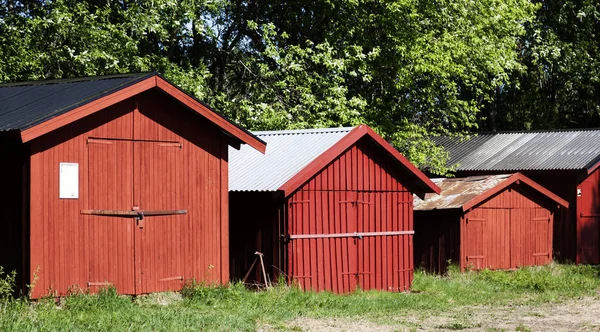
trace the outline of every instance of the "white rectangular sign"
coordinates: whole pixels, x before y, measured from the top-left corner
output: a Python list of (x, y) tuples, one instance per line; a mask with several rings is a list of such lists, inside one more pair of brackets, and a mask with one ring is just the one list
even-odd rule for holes
[(59, 168), (59, 198), (63, 199), (77, 199), (79, 191), (79, 172), (78, 163), (60, 163)]

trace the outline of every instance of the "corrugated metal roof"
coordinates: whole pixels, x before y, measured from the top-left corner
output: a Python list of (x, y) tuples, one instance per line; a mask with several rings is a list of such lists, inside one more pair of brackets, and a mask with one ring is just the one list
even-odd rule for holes
[(154, 75), (155, 73), (140, 73), (120, 75), (73, 79), (66, 79), (16, 83), (0, 84), (0, 131), (23, 130), (31, 127), (69, 111), (77, 107), (109, 94), (130, 85), (134, 84)]
[(526, 170), (578, 170), (590, 168), (600, 160), (600, 129), (586, 130), (499, 133), (481, 134), (465, 141), (445, 137), (433, 139), (440, 145), (446, 147), (450, 154), (449, 165), (458, 165), (457, 171), (491, 171), (512, 172)]
[(435, 178), (431, 180), (442, 189), (440, 195), (432, 194), (426, 194), (424, 201), (414, 195), (414, 211), (423, 211), (441, 209), (450, 209), (461, 208), (462, 206), (478, 196), (495, 187), (502, 182), (508, 179), (513, 174), (476, 176), (461, 178)]
[(275, 191), (320, 155), (349, 133), (354, 128), (328, 128), (324, 129), (291, 130), (281, 131), (261, 131), (252, 133), (267, 143), (267, 149), (265, 155), (245, 145), (241, 146), (240, 150), (229, 147), (229, 191)]

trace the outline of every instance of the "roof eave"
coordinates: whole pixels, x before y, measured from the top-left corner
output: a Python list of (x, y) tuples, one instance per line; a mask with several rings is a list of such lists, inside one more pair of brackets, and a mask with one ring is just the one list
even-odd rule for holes
[(101, 97), (82, 105), (68, 111), (67, 112), (26, 129), (21, 130), (21, 137), (23, 144), (68, 124), (83, 118), (110, 106), (148, 90), (156, 86), (156, 76), (152, 76)]
[(559, 205), (565, 208), (569, 208), (569, 203), (547, 189), (527, 177), (521, 173), (515, 173), (508, 178), (497, 185), (465, 203), (462, 207), (463, 211), (466, 212), (495, 195), (504, 190), (514, 183), (523, 183), (547, 197)]
[(264, 154), (266, 149), (266, 143), (247, 131), (234, 124), (218, 114), (213, 110), (179, 88), (157, 74), (152, 73), (151, 76), (133, 84), (126, 86), (101, 97), (67, 111), (67, 112), (26, 129), (20, 131), (21, 141), (25, 143), (59, 128), (73, 122), (78, 120), (153, 88), (157, 88), (174, 98), (190, 109), (212, 122), (220, 128), (232, 138), (250, 146)]
[(283, 191), (285, 196), (288, 196), (299, 188), (309, 179), (323, 169), (354, 144), (363, 137), (368, 136), (372, 139), (385, 150), (394, 158), (400, 162), (406, 169), (414, 174), (421, 184), (419, 190), (414, 192), (420, 197), (427, 193), (434, 193), (439, 194), (441, 190), (438, 186), (433, 183), (430, 179), (380, 136), (366, 125), (362, 124), (352, 130), (331, 147), (321, 154), (299, 172), (292, 177), (279, 187), (279, 190)]

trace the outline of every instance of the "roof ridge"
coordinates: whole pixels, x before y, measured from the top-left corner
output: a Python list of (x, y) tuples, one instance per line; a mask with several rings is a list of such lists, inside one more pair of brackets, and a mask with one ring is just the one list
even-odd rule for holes
[(318, 128), (296, 129), (282, 130), (260, 131), (252, 131), (253, 134), (257, 136), (265, 136), (288, 135), (313, 134), (337, 133), (342, 132), (349, 132), (357, 127), (335, 127), (333, 128)]
[(494, 131), (481, 132), (469, 133), (472, 135), (476, 135), (480, 136), (485, 135), (489, 135), (512, 134), (517, 134), (540, 133), (550, 133), (573, 132), (596, 131), (600, 131), (600, 128), (574, 128), (572, 129), (549, 129), (529, 130), (525, 130), (503, 131)]
[(0, 88), (14, 87), (27, 86), (33, 86), (46, 85), (57, 84), (74, 83), (90, 81), (95, 81), (112, 79), (125, 78), (132, 77), (130, 78), (157, 75), (157, 72), (140, 72), (138, 73), (131, 73), (115, 74), (99, 76), (89, 76), (83, 77), (65, 78), (42, 80), (32, 80), (28, 81), (14, 82), (0, 83)]

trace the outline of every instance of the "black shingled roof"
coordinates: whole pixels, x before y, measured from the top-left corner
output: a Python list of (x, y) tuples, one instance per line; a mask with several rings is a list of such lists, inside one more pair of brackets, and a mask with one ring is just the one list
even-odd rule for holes
[(138, 73), (130, 74), (71, 79), (66, 79), (0, 84), (0, 131), (24, 130), (74, 109), (80, 106), (156, 75), (156, 73)]
[(437, 144), (445, 147), (450, 155), (449, 165), (458, 164), (457, 171), (493, 171), (510, 172), (540, 170), (588, 170), (600, 161), (600, 129), (583, 129), (578, 130), (543, 131), (535, 132), (504, 132), (480, 134), (464, 141), (446, 137), (440, 137), (433, 139)]

